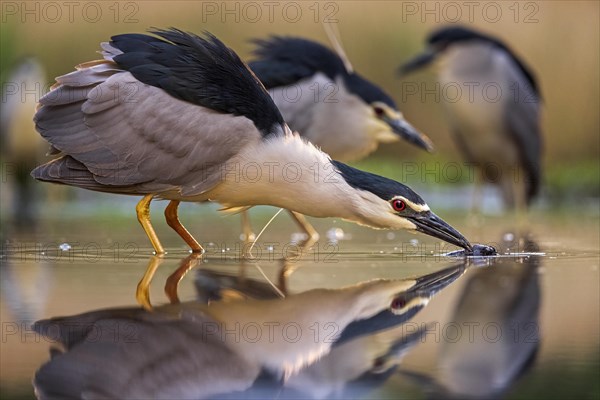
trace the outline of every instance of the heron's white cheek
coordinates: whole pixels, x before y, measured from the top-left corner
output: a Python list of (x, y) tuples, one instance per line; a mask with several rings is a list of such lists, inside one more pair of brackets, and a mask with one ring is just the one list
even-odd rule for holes
[(394, 214), (392, 214), (392, 215), (395, 225), (391, 226), (393, 228), (397, 229), (416, 230), (416, 227), (417, 228), (415, 224), (409, 220), (398, 216)]
[(398, 135), (394, 134), (389, 125), (383, 121), (377, 118), (371, 117), (367, 123), (367, 128), (368, 136), (381, 143), (390, 143), (398, 141), (399, 139)]

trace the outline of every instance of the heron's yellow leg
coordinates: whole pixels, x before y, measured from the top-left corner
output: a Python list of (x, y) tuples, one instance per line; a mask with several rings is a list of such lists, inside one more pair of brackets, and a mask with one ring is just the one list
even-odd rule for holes
[(245, 210), (241, 212), (242, 224), (242, 232), (244, 236), (244, 241), (245, 243), (249, 243), (255, 240), (256, 236), (255, 235), (252, 231), (251, 222), (250, 224), (249, 214), (248, 210)]
[(178, 217), (178, 208), (180, 201), (176, 200), (172, 200), (168, 205), (165, 210), (165, 216), (167, 224), (174, 230), (178, 233), (178, 234), (191, 248), (193, 253), (200, 253), (204, 252), (204, 249), (181, 223)]
[(294, 220), (299, 226), (307, 234), (308, 238), (305, 243), (313, 243), (319, 240), (319, 234), (315, 229), (307, 220), (304, 215), (298, 213), (290, 210), (288, 210), (291, 216)]
[(187, 273), (198, 264), (198, 260), (203, 256), (200, 254), (191, 254), (191, 255), (183, 259), (178, 269), (173, 272), (167, 279), (164, 289), (167, 296), (172, 304), (176, 304), (180, 302), (178, 295), (178, 287), (180, 282)]
[(165, 253), (164, 249), (161, 244), (159, 239), (155, 232), (150, 220), (150, 204), (154, 196), (155, 195), (149, 194), (142, 198), (138, 203), (136, 207), (137, 218), (151, 242), (156, 254), (159, 255)]
[(138, 284), (136, 292), (136, 300), (144, 309), (148, 310), (152, 310), (149, 291), (151, 282), (156, 271), (158, 267), (163, 261), (162, 255), (151, 257), (144, 275)]

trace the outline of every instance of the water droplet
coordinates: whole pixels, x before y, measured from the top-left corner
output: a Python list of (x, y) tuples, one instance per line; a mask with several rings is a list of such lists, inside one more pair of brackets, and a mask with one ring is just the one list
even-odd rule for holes
[(412, 239), (411, 238), (410, 243), (413, 247), (417, 247), (419, 244), (419, 240), (417, 239)]
[(67, 251), (71, 249), (73, 247), (67, 243), (63, 243), (59, 245), (59, 249), (63, 251)]
[(395, 233), (393, 232), (389, 232), (386, 234), (386, 238), (389, 240), (394, 240), (395, 238)]
[(339, 228), (332, 228), (326, 232), (326, 236), (329, 241), (334, 243), (345, 238), (345, 235), (343, 229)]
[(507, 242), (510, 242), (514, 240), (514, 234), (509, 232), (507, 233), (505, 233), (503, 237), (503, 240)]

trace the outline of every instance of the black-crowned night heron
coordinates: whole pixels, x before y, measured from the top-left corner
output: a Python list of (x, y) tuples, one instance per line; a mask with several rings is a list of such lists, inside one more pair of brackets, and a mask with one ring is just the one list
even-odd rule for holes
[(443, 96), (442, 100), (446, 110), (448, 120), (456, 141), (466, 160), (478, 167), (478, 186), (484, 181), (490, 181), (500, 186), (506, 207), (524, 209), (539, 190), (541, 175), (541, 155), (542, 141), (539, 115), (541, 99), (538, 85), (531, 69), (521, 60), (499, 39), (461, 26), (450, 26), (435, 31), (427, 38), (428, 48), (426, 52), (403, 65), (399, 70), (405, 74), (426, 66), (437, 58), (441, 58), (438, 78), (442, 87), (449, 85), (457, 86), (460, 90), (456, 97)]
[(433, 150), (432, 142), (407, 122), (391, 97), (380, 88), (351, 69), (340, 56), (319, 43), (302, 38), (277, 36), (266, 40), (256, 40), (257, 47), (254, 52), (256, 58), (249, 63), (251, 69), (269, 91), (289, 127), (335, 159), (346, 162), (361, 159), (376, 150), (379, 144), (405, 140), (427, 150)]
[(138, 308), (105, 309), (65, 318), (55, 318), (35, 323), (33, 329), (47, 337), (58, 341), (64, 348), (54, 351), (51, 360), (40, 368), (36, 374), (34, 384), (39, 398), (203, 398), (246, 389), (252, 385), (262, 370), (266, 371), (280, 380), (291, 377), (329, 353), (337, 338), (352, 321), (367, 320), (383, 311), (400, 316), (422, 302), (396, 300), (400, 297), (426, 293), (427, 282), (438, 289), (441, 280), (455, 278), (454, 271), (444, 270), (420, 278), (403, 280), (376, 280), (338, 289), (315, 289), (280, 299), (263, 300), (243, 299), (207, 304), (192, 302), (157, 307), (151, 312)]
[(58, 78), (53, 90), (42, 98), (35, 118), (37, 129), (51, 144), (51, 153), (62, 156), (35, 169), (32, 174), (36, 179), (104, 192), (143, 196), (136, 209), (138, 217), (157, 254), (165, 252), (150, 222), (150, 203), (155, 198), (171, 200), (165, 211), (166, 221), (196, 253), (203, 248), (180, 223), (177, 212), (180, 202), (219, 202), (228, 211), (241, 211), (256, 205), (272, 205), (315, 217), (337, 217), (375, 228), (419, 231), (464, 248), (470, 248), (469, 242), (458, 232), (434, 214), (420, 196), (401, 183), (356, 169), (336, 161), (289, 129), (268, 93), (239, 57), (214, 36), (207, 34), (205, 38), (173, 29), (153, 31), (157, 35), (129, 34), (114, 36), (111, 42), (102, 44), (104, 59), (81, 64), (76, 71)]

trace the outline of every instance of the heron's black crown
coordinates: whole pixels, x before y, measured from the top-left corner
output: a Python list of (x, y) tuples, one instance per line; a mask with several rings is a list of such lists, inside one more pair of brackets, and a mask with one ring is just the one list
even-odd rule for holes
[(205, 33), (205, 38), (172, 28), (167, 30), (156, 30), (150, 31), (159, 37), (143, 34), (124, 34), (111, 37), (111, 45), (124, 53), (114, 57), (114, 61), (122, 68), (129, 71), (139, 81), (162, 89), (173, 97), (218, 111), (248, 117), (264, 135), (274, 132), (276, 127), (284, 124), (283, 118), (268, 93), (236, 53), (210, 33)]
[(455, 43), (477, 40), (489, 43), (505, 51), (514, 61), (524, 76), (534, 92), (538, 97), (540, 94), (536, 79), (534, 74), (528, 66), (513, 53), (511, 49), (506, 46), (500, 39), (481, 33), (475, 31), (462, 26), (448, 26), (435, 31), (428, 36), (427, 41), (430, 45), (437, 46), (444, 48)]
[(310, 40), (294, 37), (286, 37), (274, 36), (267, 39), (258, 39), (253, 41), (257, 46), (253, 53), (259, 58), (250, 62), (249, 66), (268, 89), (283, 86), (291, 85), (301, 80), (312, 76), (320, 72), (333, 81), (338, 77), (342, 78), (348, 90), (359, 97), (368, 104), (378, 101), (382, 102), (395, 109), (397, 108), (393, 99), (380, 88), (356, 73), (347, 71), (343, 61), (336, 53), (319, 43)]
[(338, 161), (332, 161), (332, 163), (339, 172), (343, 179), (353, 188), (368, 191), (387, 201), (391, 200), (396, 196), (402, 196), (416, 204), (424, 205), (425, 201), (407, 186), (393, 180), (356, 169)]

